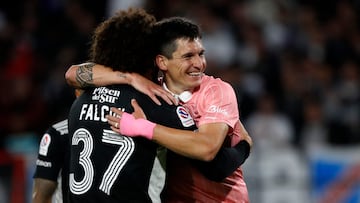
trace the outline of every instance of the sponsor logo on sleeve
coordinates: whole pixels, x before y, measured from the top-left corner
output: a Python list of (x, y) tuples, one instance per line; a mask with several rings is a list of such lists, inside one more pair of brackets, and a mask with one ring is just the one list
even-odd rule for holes
[(221, 107), (213, 105), (212, 105), (208, 108), (208, 112), (213, 113), (220, 113), (226, 115), (228, 115), (228, 111), (227, 113), (226, 109), (222, 109)]
[(46, 133), (47, 134), (44, 134), (41, 140), (39, 150), (39, 154), (45, 156), (47, 156), (49, 146), (50, 146), (51, 141), (51, 137), (50, 135)]
[(51, 168), (52, 167), (52, 163), (50, 162), (44, 161), (37, 159), (36, 164), (38, 166), (46, 167), (47, 168)]

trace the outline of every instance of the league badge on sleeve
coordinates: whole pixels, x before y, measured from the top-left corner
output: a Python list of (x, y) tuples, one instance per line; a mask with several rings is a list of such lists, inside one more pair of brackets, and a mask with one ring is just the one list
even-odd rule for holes
[(185, 127), (189, 127), (195, 124), (193, 119), (185, 107), (181, 106), (178, 106), (176, 110), (177, 114), (181, 121), (183, 126)]
[(41, 140), (39, 148), (39, 154), (45, 156), (47, 156), (49, 146), (50, 146), (51, 141), (51, 137), (50, 135), (46, 133), (47, 134), (44, 134)]

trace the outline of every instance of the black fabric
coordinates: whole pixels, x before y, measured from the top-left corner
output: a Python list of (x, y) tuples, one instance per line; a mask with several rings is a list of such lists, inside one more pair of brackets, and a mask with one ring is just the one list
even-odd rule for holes
[(216, 156), (212, 161), (208, 162), (196, 160), (192, 160), (194, 164), (201, 173), (207, 178), (214, 181), (220, 182), (228, 176), (232, 174), (235, 170), (243, 164), (248, 157), (250, 153), (250, 147), (249, 143), (243, 140), (233, 147), (222, 147)]
[[(116, 134), (111, 130), (109, 125), (104, 117), (110, 113), (110, 107), (115, 107), (122, 108), (127, 112), (131, 113), (133, 109), (130, 102), (134, 97), (142, 108), (148, 120), (168, 126), (183, 129), (195, 129), (195, 125), (188, 127), (184, 127), (178, 115), (176, 106), (171, 106), (163, 102), (161, 106), (156, 105), (148, 96), (138, 92), (132, 87), (125, 85), (113, 85), (113, 86), (93, 88), (87, 90), (74, 102), (70, 111), (69, 120), (69, 132), (72, 136), (70, 171), (73, 175), (74, 183), (70, 181), (71, 199), (74, 203), (81, 202), (100, 202), (104, 203), (117, 202), (151, 202), (148, 192), (149, 181), (154, 161), (156, 154), (157, 144), (151, 141), (141, 137), (130, 138)], [(82, 165), (80, 159), (87, 164)], [(87, 180), (88, 184), (86, 188), (86, 181), (80, 182), (83, 180)], [(80, 153), (84, 154), (81, 159)]]
[[(39, 178), (53, 181), (57, 182), (59, 176), (61, 176), (62, 186), (62, 190), (63, 202), (66, 203), (68, 202), (67, 197), (68, 189), (68, 167), (69, 145), (68, 122), (66, 119), (55, 124), (47, 129), (40, 144), (39, 149), (40, 150), (47, 148), (46, 153), (38, 153), (38, 157), (36, 163), (36, 167), (35, 172), (33, 178)], [(44, 140), (44, 136), (47, 136), (48, 141)]]

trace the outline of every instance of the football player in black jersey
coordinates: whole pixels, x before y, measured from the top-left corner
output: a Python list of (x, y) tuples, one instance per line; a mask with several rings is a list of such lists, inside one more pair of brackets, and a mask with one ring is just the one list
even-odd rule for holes
[[(149, 181), (157, 149), (157, 144), (143, 138), (131, 138), (119, 135), (111, 130), (105, 117), (110, 111), (110, 106), (115, 106), (129, 112), (133, 111), (130, 100), (134, 98), (143, 108), (148, 119), (171, 127), (192, 130), (196, 128), (192, 119), (184, 108), (169, 105), (164, 102), (160, 107), (147, 96), (139, 92), (129, 85), (113, 85), (108, 86), (88, 88), (72, 105), (68, 119), (69, 124), (70, 146), (69, 191), (70, 202), (103, 202), (152, 202), (148, 193)], [(151, 47), (146, 45), (151, 42), (149, 38), (152, 26), (156, 19), (141, 9), (130, 9), (117, 13), (112, 17), (102, 23), (96, 28), (93, 38), (91, 50), (91, 61), (103, 64), (123, 72), (136, 73), (152, 78), (157, 75), (157, 71), (147, 53)]]
[[(67, 147), (69, 142), (68, 125), (68, 120), (66, 119), (51, 125), (43, 135), (39, 145), (38, 157), (36, 161), (36, 166), (34, 176), (33, 175), (34, 181), (33, 188), (32, 203), (35, 203), (52, 202), (50, 201), (67, 203), (68, 181), (68, 169), (69, 151)], [(82, 89), (75, 89), (75, 96), (78, 97), (82, 93)]]
[(53, 198), (57, 202), (62, 202), (66, 203), (66, 195), (68, 178), (67, 177), (67, 158), (68, 151), (66, 147), (64, 147), (68, 145), (68, 124), (67, 120), (63, 120), (49, 127), (43, 136), (40, 143), (39, 148), (38, 157), (36, 161), (36, 167), (34, 175), (34, 182), (32, 199), (32, 203), (50, 202)]

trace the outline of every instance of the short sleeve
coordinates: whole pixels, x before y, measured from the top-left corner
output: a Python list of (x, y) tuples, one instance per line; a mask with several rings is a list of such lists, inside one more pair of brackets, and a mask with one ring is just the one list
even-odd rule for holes
[(198, 125), (209, 123), (220, 122), (224, 122), (233, 128), (239, 119), (239, 113), (238, 109), (237, 100), (234, 90), (231, 85), (222, 81), (218, 81), (215, 83), (209, 84), (207, 88), (203, 93), (202, 98), (199, 102), (198, 107), (199, 113), (201, 117), (198, 122)]
[[(40, 142), (39, 147), (38, 157), (36, 161), (36, 167), (34, 175), (34, 178), (41, 178), (51, 180), (56, 182), (58, 177), (61, 169), (64, 165), (64, 161), (67, 147), (68, 143), (68, 139), (67, 128), (65, 133), (63, 134), (52, 126), (46, 132), (42, 137)], [(67, 120), (66, 122), (66, 129), (67, 127)]]

